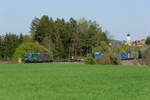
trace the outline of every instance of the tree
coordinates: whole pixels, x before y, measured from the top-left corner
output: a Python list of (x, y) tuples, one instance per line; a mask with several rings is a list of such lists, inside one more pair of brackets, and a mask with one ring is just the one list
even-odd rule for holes
[[(92, 49), (93, 49), (100, 46), (103, 48), (107, 48), (109, 43), (109, 41), (107, 37), (107, 32), (103, 32), (101, 27), (95, 22), (97, 21), (89, 21), (84, 18), (78, 21), (71, 17), (69, 21), (65, 21), (62, 17), (62, 19), (58, 18), (55, 20), (44, 15), (39, 19), (39, 23), (34, 24), (36, 21), (33, 20), (33, 23), (31, 27), (36, 26), (36, 30), (35, 28), (32, 28), (36, 31), (34, 31), (33, 40), (38, 42), (45, 47), (53, 54), (54, 58), (59, 58), (63, 59), (65, 58), (69, 58), (72, 56), (86, 56), (90, 53), (92, 53)], [(103, 45), (104, 44), (106, 45)]]
[(110, 52), (110, 47), (108, 45), (107, 46), (105, 42), (101, 42), (101, 46), (94, 47), (92, 52), (94, 53), (95, 52)]
[(4, 58), (3, 57), (3, 39), (0, 35), (0, 59)]
[(146, 42), (147, 45), (150, 45), (150, 37), (147, 37)]
[(36, 32), (38, 26), (40, 22), (40, 19), (36, 17), (32, 20), (32, 21), (31, 25), (30, 30), (31, 35), (34, 36)]
[(43, 45), (48, 51), (52, 58), (54, 57), (53, 51), (54, 53), (55, 50), (54, 45), (50, 37), (45, 37), (42, 43), (42, 47)]
[(138, 52), (138, 58), (141, 59), (142, 58), (142, 54), (140, 49)]
[(43, 15), (41, 19), (40, 20), (39, 25), (38, 23), (37, 27), (35, 31), (34, 40), (39, 41), (37, 42), (42, 43), (43, 40), (45, 36), (47, 36), (50, 32), (50, 28), (49, 17), (44, 15), (44, 17)]
[(7, 59), (7, 60), (12, 57), (12, 56), (14, 53), (16, 49), (23, 41), (23, 35), (22, 34), (18, 35), (10, 33), (8, 33), (4, 34), (6, 35), (0, 36), (0, 58), (3, 59)]
[(24, 37), (22, 33), (21, 33), (19, 37), (19, 42), (22, 43), (24, 39)]
[(32, 37), (29, 35), (24, 35), (23, 38), (23, 42), (32, 42)]
[(11, 58), (15, 51), (16, 47), (18, 47), (20, 43), (19, 38), (17, 35), (9, 33), (10, 34), (6, 34), (4, 37), (3, 42), (3, 57), (6, 58)]

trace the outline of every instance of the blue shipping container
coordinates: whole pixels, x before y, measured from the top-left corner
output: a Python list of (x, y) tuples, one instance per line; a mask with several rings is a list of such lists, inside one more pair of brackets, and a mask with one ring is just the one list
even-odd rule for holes
[(95, 51), (94, 56), (95, 59), (99, 57), (105, 53), (103, 52), (96, 52)]

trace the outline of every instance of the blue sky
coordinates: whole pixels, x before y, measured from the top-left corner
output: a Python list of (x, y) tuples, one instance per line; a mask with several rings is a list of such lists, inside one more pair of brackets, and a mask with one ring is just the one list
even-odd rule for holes
[(11, 32), (19, 34), (20, 33), (29, 34), (29, 28), (32, 20), (35, 16), (40, 17), (43, 15), (47, 15), (54, 18), (64, 18), (67, 20), (71, 17), (73, 17), (78, 20), (83, 17), (87, 19), (95, 20), (99, 24), (103, 27), (104, 30), (108, 30), (110, 35), (115, 39), (122, 40), (126, 39), (125, 37), (127, 33), (130, 33), (132, 37), (132, 40), (141, 39), (142, 39), (150, 35), (150, 0), (1, 0), (0, 7), (0, 33), (1, 35), (6, 33), (7, 32)]

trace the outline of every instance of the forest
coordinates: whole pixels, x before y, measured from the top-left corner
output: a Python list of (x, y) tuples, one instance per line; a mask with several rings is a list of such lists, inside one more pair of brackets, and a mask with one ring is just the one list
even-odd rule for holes
[[(34, 43), (36, 45), (38, 42), (39, 47), (42, 47), (46, 49), (50, 54), (51, 58), (56, 59), (67, 59), (73, 57), (80, 57), (78, 58), (86, 57), (93, 54), (93, 52), (97, 51), (97, 49), (103, 51), (109, 51), (109, 42), (108, 35), (107, 37), (108, 32), (102, 30), (102, 26), (101, 26), (95, 22), (97, 21), (86, 20), (84, 17), (79, 20), (72, 18), (66, 21), (65, 19), (61, 18), (54, 19), (46, 15), (44, 15), (40, 18), (35, 17), (32, 21), (30, 28), (30, 34), (22, 34), (8, 33), (5, 34), (0, 36), (0, 58), (3, 59), (12, 59), (17, 49), (21, 45), (25, 42), (27, 46), (29, 42), (30, 43)], [(26, 51), (36, 52), (37, 51), (32, 51), (32, 47), (29, 47), (29, 50)]]

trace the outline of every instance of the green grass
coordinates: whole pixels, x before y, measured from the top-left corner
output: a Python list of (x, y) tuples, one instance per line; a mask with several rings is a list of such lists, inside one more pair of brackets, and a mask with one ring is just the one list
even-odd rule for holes
[(10, 65), (2, 65), (1, 63), (0, 68), (0, 100), (150, 100), (150, 68), (146, 67), (126, 66), (113, 66), (105, 65), (107, 66), (91, 65), (87, 65), (65, 64), (34, 64)]

